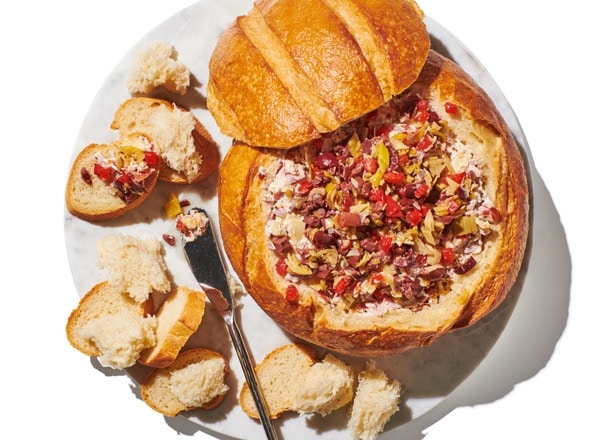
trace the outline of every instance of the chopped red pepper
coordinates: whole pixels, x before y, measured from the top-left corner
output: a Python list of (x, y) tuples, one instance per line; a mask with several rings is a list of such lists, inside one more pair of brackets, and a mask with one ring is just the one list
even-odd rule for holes
[(284, 276), (287, 274), (287, 270), (288, 266), (284, 259), (279, 259), (276, 264), (276, 270), (279, 275), (283, 277)]
[(159, 157), (157, 153), (153, 151), (149, 150), (144, 152), (144, 159), (147, 164), (152, 167), (156, 167), (158, 165), (159, 161)]
[(392, 247), (393, 243), (393, 239), (391, 236), (387, 235), (381, 238), (378, 243), (381, 250), (386, 254), (388, 254)]
[(419, 99), (419, 100), (416, 105), (416, 108), (418, 112), (428, 111), (429, 104), (428, 100), (424, 99)]
[(404, 173), (400, 172), (391, 171), (384, 173), (383, 178), (386, 182), (393, 184), (402, 184), (404, 181), (405, 177)]
[(448, 174), (446, 177), (446, 182), (448, 178), (449, 179), (453, 180), (455, 182), (460, 184), (463, 180), (466, 175), (466, 172), (459, 172), (461, 173), (452, 174)]
[(297, 301), (299, 296), (299, 294), (298, 290), (296, 286), (292, 284), (291, 284), (286, 287), (285, 297), (286, 301), (293, 302)]
[(429, 193), (429, 186), (426, 184), (420, 184), (422, 185), (418, 185), (415, 191), (415, 194), (416, 198), (421, 198), (425, 196)]
[(341, 294), (347, 289), (350, 284), (351, 280), (349, 277), (341, 277), (333, 286), (333, 290), (336, 295), (340, 295)]
[(112, 169), (109, 167), (104, 167), (101, 165), (95, 162), (94, 167), (94, 174), (96, 174), (100, 179), (105, 180), (110, 180), (112, 175)]
[(296, 190), (299, 195), (305, 195), (309, 193), (312, 188), (312, 186), (311, 182), (307, 179), (304, 179), (299, 182), (298, 181), (298, 186)]
[(372, 201), (383, 201), (385, 196), (385, 193), (383, 189), (377, 188), (379, 189), (374, 189), (370, 191), (369, 196), (369, 200)]
[(375, 284), (373, 285), (379, 284), (384, 281), (384, 277), (382, 273), (378, 273), (371, 278), (371, 284)]
[(131, 179), (129, 175), (127, 174), (121, 174), (116, 180), (121, 183), (131, 183)]
[(423, 151), (428, 149), (433, 143), (433, 142), (430, 136), (424, 136), (418, 144), (417, 143), (416, 149), (419, 150)]
[(412, 209), (412, 210), (408, 212), (406, 216), (407, 220), (411, 226), (414, 226), (420, 223), (423, 217), (421, 210), (416, 209)]
[(400, 205), (391, 197), (387, 196), (385, 198), (386, 207), (385, 208), (385, 212), (386, 216), (391, 217), (399, 217), (403, 214), (402, 213)]
[(448, 265), (452, 263), (454, 259), (454, 253), (453, 249), (449, 248), (445, 248), (441, 250), (441, 264), (446, 265)]
[(451, 115), (456, 115), (458, 112), (458, 106), (455, 104), (451, 102), (447, 102), (444, 104), (445, 112)]
[(376, 172), (378, 168), (378, 164), (376, 159), (369, 155), (365, 155), (363, 158), (364, 165), (364, 169), (368, 172), (372, 173)]
[(383, 136), (388, 136), (391, 130), (391, 129), (389, 126), (385, 125), (380, 127), (379, 127), (376, 132), (376, 136), (385, 137)]

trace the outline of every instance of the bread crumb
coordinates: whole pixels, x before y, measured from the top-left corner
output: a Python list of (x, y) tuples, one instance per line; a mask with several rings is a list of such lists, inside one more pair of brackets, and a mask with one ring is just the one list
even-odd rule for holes
[(184, 406), (193, 408), (200, 407), (212, 401), (217, 397), (226, 393), (230, 388), (224, 383), (225, 369), (225, 364), (223, 358), (212, 358), (195, 363), (189, 365), (181, 369), (172, 372), (170, 379), (170, 390)]
[(134, 365), (143, 350), (152, 346), (156, 343), (156, 318), (152, 316), (146, 318), (126, 311), (121, 311), (111, 314), (103, 314), (84, 325), (81, 330), (81, 337), (92, 341), (102, 354), (97, 358), (102, 366), (117, 369), (123, 369)]
[(130, 297), (140, 303), (146, 301), (153, 291), (164, 293), (170, 291), (171, 286), (168, 278), (166, 265), (163, 259), (161, 243), (155, 238), (142, 239), (137, 237), (120, 234), (112, 234), (101, 238), (97, 244), (99, 267), (109, 269), (108, 282), (115, 288), (123, 292), (127, 292)]
[(154, 42), (139, 51), (134, 61), (128, 81), (128, 88), (131, 94), (140, 93), (148, 93), (161, 86), (170, 91), (184, 96), (190, 84), (190, 71), (186, 65), (176, 59), (176, 53), (173, 46), (167, 42)]
[(352, 400), (354, 391), (354, 375), (351, 367), (346, 364), (341, 360), (330, 354), (328, 354), (323, 360), (312, 365), (304, 377), (299, 378), (300, 382), (296, 388), (295, 399), (293, 403), (293, 409), (301, 414), (312, 413), (318, 413), (324, 416), (346, 405)]
[(401, 387), (399, 383), (395, 380), (390, 381), (385, 372), (377, 368), (373, 362), (369, 361), (364, 370), (359, 373), (358, 384), (353, 403), (350, 412), (349, 428), (354, 439), (361, 440), (375, 440), (378, 434), (383, 431), (385, 425), (394, 413), (398, 411)]

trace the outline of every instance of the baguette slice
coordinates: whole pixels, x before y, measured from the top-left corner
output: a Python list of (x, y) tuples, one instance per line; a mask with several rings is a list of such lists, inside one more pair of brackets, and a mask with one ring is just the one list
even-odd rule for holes
[(327, 354), (324, 359), (312, 365), (306, 375), (298, 378), (298, 384), (294, 393), (293, 410), (302, 414), (316, 413), (325, 416), (338, 409), (342, 408), (352, 401), (354, 395), (355, 377), (353, 368), (332, 354)]
[[(268, 354), (256, 368), (258, 379), (263, 391), (268, 409), (270, 419), (276, 419), (288, 412), (296, 412), (301, 414), (316, 413), (325, 416), (351, 402), (354, 395), (355, 377), (353, 368), (331, 354), (327, 354), (323, 360), (319, 361), (316, 352), (307, 345), (296, 343), (292, 343), (279, 347)], [(240, 395), (240, 403), (243, 410), (248, 416), (257, 419), (259, 415), (247, 382), (244, 382)]]
[(142, 398), (146, 404), (156, 411), (169, 417), (174, 417), (183, 411), (199, 408), (207, 410), (214, 409), (222, 403), (228, 390), (225, 379), (229, 371), (229, 366), (225, 357), (218, 352), (204, 348), (195, 348), (180, 352), (175, 361), (165, 368), (153, 370), (147, 377), (140, 386)]
[(430, 44), (421, 9), (413, 0), (388, 1), (384, 0), (259, 0), (245, 16), (240, 17), (221, 35), (209, 62), (209, 78), (207, 88), (207, 104), (223, 134), (251, 145), (281, 148), (288, 148), (319, 137), (321, 133), (329, 132), (379, 106), (407, 88), (417, 77), (426, 59)]
[(122, 103), (115, 113), (111, 128), (119, 131), (121, 138), (127, 137), (136, 132), (142, 133), (152, 140), (156, 147), (161, 160), (159, 179), (177, 184), (195, 183), (206, 179), (217, 169), (220, 159), (218, 147), (202, 123), (188, 110), (169, 101), (150, 97), (136, 97), (127, 100)]
[[(94, 343), (92, 339), (84, 335), (84, 329), (89, 323), (110, 315), (119, 315), (142, 319), (150, 315), (153, 310), (153, 302), (151, 298), (141, 303), (135, 301), (126, 294), (112, 287), (108, 282), (104, 281), (94, 286), (82, 297), (77, 306), (71, 313), (67, 321), (66, 330), (67, 338), (72, 346), (82, 353), (89, 356), (98, 357), (103, 354), (99, 347)], [(132, 325), (136, 319), (131, 319)], [(116, 340), (120, 335), (115, 335)]]
[[(131, 133), (120, 140), (109, 144), (91, 144), (84, 148), (76, 157), (70, 171), (65, 192), (66, 207), (70, 213), (86, 221), (102, 221), (118, 217), (140, 205), (146, 200), (153, 190), (158, 178), (158, 171), (153, 164), (148, 164), (148, 174), (143, 180), (143, 191), (125, 196), (112, 185), (98, 176), (94, 171), (97, 156), (109, 157), (124, 156), (128, 158), (132, 147), (142, 151), (151, 150), (151, 144), (148, 138), (138, 133)], [(142, 163), (137, 157), (134, 161)]]
[(142, 352), (138, 361), (142, 364), (157, 368), (164, 368), (171, 364), (176, 358), (180, 351), (191, 336), (198, 329), (203, 317), (206, 297), (204, 292), (181, 286), (176, 288), (163, 302), (156, 313), (157, 325), (156, 335), (157, 341), (156, 345)]
[[(287, 412), (294, 410), (294, 398), (295, 388), (299, 383), (299, 379), (307, 375), (311, 367), (318, 360), (316, 352), (306, 345), (292, 343), (277, 348), (268, 354), (255, 368), (257, 379), (262, 389), (270, 419), (277, 419)], [(247, 415), (255, 419), (260, 417), (247, 382), (243, 383), (239, 398), (242, 409)]]
[[(449, 291), (420, 308), (379, 306), (374, 302), (364, 308), (344, 308), (345, 302), (327, 303), (319, 293), (322, 278), (291, 272), (292, 279), (279, 273), (281, 255), (275, 252), (268, 236), (272, 202), (268, 201), (268, 186), (275, 186), (282, 197), (300, 187), (291, 174), (275, 179), (274, 169), (283, 154), (296, 155), (298, 164), (306, 167), (308, 177), (319, 147), (310, 142), (295, 149), (283, 150), (253, 147), (236, 141), (228, 152), (220, 169), (218, 186), (220, 226), (226, 252), (240, 279), (261, 308), (286, 331), (309, 342), (346, 354), (370, 357), (395, 354), (428, 344), (454, 329), (471, 325), (494, 310), (506, 297), (518, 275), (525, 252), (529, 223), (528, 185), (523, 157), (501, 115), (490, 98), (458, 65), (432, 50), (418, 80), (398, 98), (400, 107), (420, 97), (428, 101), (436, 114), (442, 116), (455, 146), (460, 152), (455, 161), (466, 172), (468, 161), (458, 160), (461, 156), (478, 164), (475, 173), (481, 171), (481, 187), (497, 211), (498, 218), (482, 239), (481, 251), (472, 255), (476, 262), (475, 269), (461, 273), (451, 273)], [(433, 270), (440, 261), (441, 246), (428, 251), (425, 235), (419, 235), (420, 244), (411, 251), (431, 256)], [(395, 232), (388, 237), (405, 248), (411, 242), (403, 232)], [(286, 204), (278, 198), (282, 210), (305, 203), (306, 194)], [(290, 283), (299, 291), (296, 300), (285, 299)], [(384, 274), (392, 285), (391, 277), (403, 273), (399, 268), (405, 262), (398, 260), (393, 273)], [(274, 235), (285, 234), (298, 229), (286, 223)], [(369, 236), (380, 233), (375, 217), (368, 230)], [(402, 298), (409, 302), (413, 291), (402, 286)], [(323, 213), (332, 212), (343, 217), (333, 204), (323, 207)], [(418, 217), (418, 228), (408, 232), (421, 234), (426, 225)], [(331, 220), (325, 233), (342, 228)], [(450, 112), (445, 111), (447, 102), (455, 105)], [(459, 240), (456, 240), (458, 256), (462, 257)], [(398, 219), (391, 217), (391, 224), (397, 224)], [(362, 195), (363, 204), (371, 203)], [(370, 292), (366, 289), (358, 293), (365, 295)], [(309, 229), (302, 220), (299, 226)], [(339, 288), (338, 296), (347, 292)], [(323, 243), (313, 246), (318, 251)]]

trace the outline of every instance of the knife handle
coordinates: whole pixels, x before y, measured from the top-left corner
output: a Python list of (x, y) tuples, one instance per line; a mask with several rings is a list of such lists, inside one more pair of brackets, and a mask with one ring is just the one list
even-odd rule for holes
[(230, 335), (244, 374), (259, 413), (260, 419), (268, 439), (271, 440), (277, 440), (278, 437), (270, 420), (265, 399), (259, 384), (243, 338), (234, 318), (228, 326)]

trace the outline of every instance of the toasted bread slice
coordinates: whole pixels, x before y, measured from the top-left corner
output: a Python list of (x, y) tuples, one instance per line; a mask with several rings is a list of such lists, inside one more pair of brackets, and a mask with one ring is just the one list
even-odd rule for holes
[(84, 220), (91, 221), (101, 221), (118, 217), (131, 210), (143, 203), (151, 193), (158, 179), (158, 163), (146, 157), (144, 152), (151, 151), (152, 147), (149, 139), (138, 133), (132, 133), (116, 142), (105, 144), (91, 144), (84, 148), (76, 157), (71, 167), (65, 193), (66, 207), (70, 213)]
[(161, 160), (159, 179), (169, 182), (182, 184), (199, 182), (209, 177), (217, 169), (220, 159), (218, 146), (203, 125), (190, 111), (167, 100), (147, 97), (134, 97), (123, 102), (116, 111), (111, 125), (111, 129), (118, 130), (122, 138), (129, 136), (133, 133), (139, 132), (149, 137), (155, 145)]
[[(268, 354), (255, 368), (257, 379), (260, 385), (266, 402), (269, 418), (274, 419), (281, 417), (286, 412), (293, 411), (294, 405), (294, 396), (293, 389), (298, 383), (299, 378), (306, 376), (311, 366), (318, 361), (316, 351), (305, 345), (292, 343), (277, 348)], [(259, 414), (247, 383), (245, 381), (240, 392), (240, 404), (244, 412), (252, 418), (259, 419)]]
[(199, 408), (208, 410), (216, 408), (222, 403), (229, 388), (224, 381), (229, 371), (229, 366), (225, 357), (218, 352), (204, 348), (195, 348), (180, 352), (175, 361), (165, 368), (153, 370), (140, 385), (141, 396), (145, 403), (156, 411), (169, 417), (174, 417), (183, 411)]
[[(98, 345), (101, 341), (107, 346), (111, 345), (111, 341), (121, 349), (121, 355), (129, 359), (128, 364), (137, 359), (140, 353), (145, 347), (139, 345), (143, 320), (147, 318), (153, 309), (153, 302), (151, 298), (141, 303), (135, 301), (126, 294), (112, 287), (108, 282), (104, 281), (94, 286), (82, 297), (77, 306), (71, 313), (68, 319), (66, 327), (67, 338), (72, 346), (85, 355), (96, 357), (100, 357), (109, 353), (103, 353), (103, 347)], [(115, 321), (112, 331), (107, 324), (103, 330), (102, 341), (94, 340), (101, 335), (94, 333), (110, 321)], [(127, 324), (117, 328), (118, 322)]]
[(156, 314), (157, 324), (157, 329), (156, 333), (157, 341), (156, 345), (142, 352), (138, 361), (142, 364), (157, 368), (164, 368), (171, 364), (176, 358), (180, 351), (191, 336), (198, 329), (203, 317), (206, 297), (204, 292), (181, 286), (170, 293), (160, 306)]

